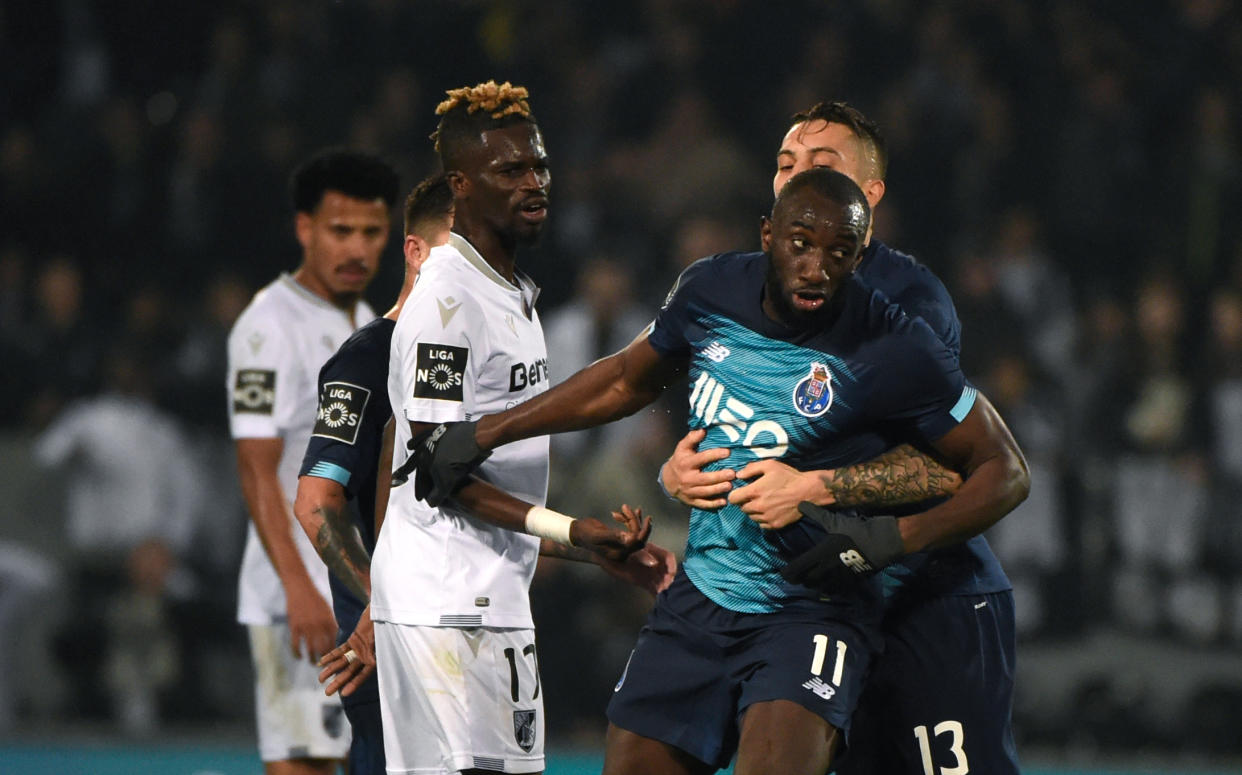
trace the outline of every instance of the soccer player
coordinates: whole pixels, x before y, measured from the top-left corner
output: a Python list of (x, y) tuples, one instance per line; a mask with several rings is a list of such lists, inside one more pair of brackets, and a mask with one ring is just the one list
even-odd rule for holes
[(823, 773), (828, 769), (848, 727), (876, 643), (877, 585), (863, 582), (827, 596), (787, 581), (779, 573), (789, 559), (832, 537), (845, 570), (860, 578), (902, 555), (949, 543), (1002, 517), (1025, 497), (1030, 485), (1023, 456), (1006, 429), (977, 403), (960, 370), (955, 355), (923, 321), (909, 317), (853, 276), (870, 228), (870, 208), (860, 187), (841, 173), (817, 168), (790, 178), (761, 228), (762, 253), (725, 253), (698, 261), (683, 273), (651, 328), (618, 354), (602, 359), (553, 389), (502, 413), (439, 426), (420, 440), (415, 457), (430, 503), (447, 497), (470, 466), (497, 446), (542, 433), (578, 430), (630, 414), (653, 400), (684, 371), (689, 370), (691, 425), (707, 429), (703, 445), (729, 449), (722, 466), (736, 467), (755, 459), (779, 458), (803, 469), (833, 469), (875, 457), (896, 439), (929, 446), (964, 477), (951, 499), (902, 520), (839, 515), (805, 504), (807, 517), (782, 530), (764, 530), (733, 503), (714, 511), (693, 510), (683, 572), (658, 600), (608, 708), (609, 726), (604, 772), (614, 773), (706, 773), (727, 765), (735, 749), (737, 773)]
[[(1019, 773), (1011, 726), (1016, 631), (1012, 586), (983, 536), (965, 533), (961, 542), (902, 559), (884, 572), (887, 601), (884, 654), (876, 663), (854, 719), (850, 749), (837, 768), (840, 775), (922, 775), (932, 766), (947, 772), (973, 770), (1004, 775)], [(957, 476), (906, 444), (868, 462), (840, 469), (800, 472), (778, 460), (759, 461), (740, 469), (699, 470), (722, 456), (720, 450), (694, 451), (700, 437), (689, 435), (662, 469), (664, 487), (694, 507), (713, 509), (725, 504), (724, 495), (765, 528), (780, 528), (802, 517), (797, 507), (802, 500), (835, 507), (892, 508), (957, 487)], [(795, 115), (779, 149), (773, 187), (776, 195), (793, 175), (818, 166), (844, 173), (861, 187), (873, 209), (884, 196), (887, 152), (878, 128), (856, 109), (842, 102), (822, 103)], [(960, 327), (952, 301), (942, 283), (922, 264), (874, 239), (869, 239), (856, 276), (888, 296), (908, 314), (923, 319), (957, 358), (960, 350)], [(808, 557), (799, 563), (812, 571)], [(734, 490), (735, 478), (747, 482)], [(980, 395), (981, 408), (992, 411)]]
[(293, 512), (329, 570), (333, 608), (338, 628), (336, 644), (350, 643), (341, 660), (349, 667), (358, 664), (358, 670), (323, 671), (335, 677), (325, 693), (339, 693), (352, 733), (349, 757), (350, 775), (383, 775), (385, 768), (378, 690), (374, 676), (373, 631), (368, 605), (370, 597), (370, 561), (380, 516), (377, 512), (377, 471), (382, 469), (386, 480), (390, 469), (381, 467), (381, 449), (386, 426), (392, 415), (387, 396), (389, 353), (393, 327), (431, 247), (446, 243), (452, 220), (453, 198), (445, 177), (441, 174), (422, 181), (406, 199), (404, 211), (404, 281), (394, 306), (385, 314), (357, 330), (320, 369), (318, 381), (319, 404), (316, 422), (302, 462)]
[[(595, 519), (572, 519), (543, 508), (548, 478), (548, 438), (543, 437), (503, 446), (478, 471), (490, 488), (471, 483), (437, 509), (417, 498), (414, 486), (393, 486), (372, 564), (372, 618), (388, 773), (538, 772), (543, 770), (544, 722), (528, 589), (539, 552), (553, 541), (568, 555), (585, 548), (619, 564), (644, 546), (651, 522), (625, 508), (620, 514), (625, 530), (614, 530)], [(547, 154), (524, 88), (491, 81), (450, 91), (436, 111), (441, 117), (433, 137), (455, 200), (454, 227), (446, 245), (433, 249), (393, 330), (388, 390), (396, 421), (394, 450), (405, 451), (414, 435), (439, 423), (497, 411), (547, 391), (547, 353), (535, 304), (538, 288), (516, 265), (518, 248), (536, 240), (548, 214), (550, 179)]]
[(291, 181), (297, 238), (302, 248), (302, 262), (292, 274), (284, 274), (258, 292), (234, 325), (229, 337), (230, 427), (235, 444), (242, 489), (252, 521), (240, 572), (238, 619), (248, 627), (256, 676), (256, 710), (260, 753), (267, 775), (305, 775), (334, 772), (348, 751), (350, 739), (339, 698), (322, 695), (315, 661), (332, 648), (337, 626), (329, 603), (328, 571), (303, 532), (295, 525), (291, 509), (300, 462), (316, 421), (316, 377), (321, 366), (358, 327), (375, 317), (361, 295), (375, 273), (390, 231), (390, 211), (399, 191), (396, 170), (375, 156), (344, 149), (328, 149), (315, 155), (296, 170)]

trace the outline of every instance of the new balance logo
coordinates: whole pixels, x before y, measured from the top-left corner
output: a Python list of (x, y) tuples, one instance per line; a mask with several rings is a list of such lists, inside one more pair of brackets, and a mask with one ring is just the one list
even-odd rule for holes
[(830, 700), (835, 694), (836, 689), (832, 686), (826, 683), (820, 677), (812, 677), (811, 679), (803, 683), (802, 687), (811, 691), (823, 700)]
[(872, 566), (867, 561), (857, 550), (851, 549), (839, 554), (839, 558), (844, 565), (855, 573), (861, 573), (872, 570)]
[(704, 351), (705, 356), (714, 362), (719, 363), (730, 355), (730, 350), (717, 341), (713, 341)]
[(447, 430), (447, 425), (441, 424), (436, 428), (424, 442), (424, 445), (428, 452), (434, 453), (435, 447), (439, 440)]

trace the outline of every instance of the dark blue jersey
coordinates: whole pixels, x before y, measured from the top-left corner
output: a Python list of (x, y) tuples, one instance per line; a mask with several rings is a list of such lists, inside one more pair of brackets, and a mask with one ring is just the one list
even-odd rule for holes
[[(943, 284), (932, 271), (909, 255), (893, 249), (873, 239), (866, 249), (856, 276), (869, 286), (883, 293), (909, 316), (922, 318), (953, 353), (955, 358), (960, 357), (960, 325), (952, 299)], [(929, 552), (917, 553), (904, 558), (887, 569), (882, 576), (889, 595), (906, 590), (920, 594), (983, 594), (1011, 589), (1011, 584), (983, 536), (977, 536), (964, 543)]]
[(876, 240), (872, 240), (865, 249), (856, 276), (870, 287), (883, 293), (909, 316), (922, 318), (956, 357), (960, 359), (961, 339), (960, 323), (952, 300), (945, 286), (933, 272), (910, 255), (895, 250)]
[[(395, 322), (379, 317), (357, 330), (321, 368), (318, 379), (319, 391), (318, 415), (299, 474), (329, 479), (341, 483), (349, 500), (351, 515), (368, 552), (373, 553), (376, 541), (375, 516), (377, 472), (385, 424), (392, 415), (387, 392), (390, 345)], [(339, 626), (347, 636), (355, 627), (366, 605), (332, 574), (330, 580), (335, 615)], [(359, 701), (359, 691), (344, 701)]]
[[(704, 259), (686, 269), (653, 325), (648, 341), (661, 354), (689, 359), (690, 427), (708, 430), (700, 449), (727, 447), (731, 455), (707, 468), (740, 468), (757, 459), (777, 458), (800, 470), (837, 468), (869, 460), (901, 442), (927, 443), (944, 435), (959, 423), (972, 406), (975, 393), (961, 373), (956, 356), (922, 320), (907, 316), (884, 296), (851, 277), (831, 298), (824, 327), (811, 330), (790, 329), (768, 318), (760, 307), (768, 261), (763, 253), (728, 253)], [(723, 607), (742, 612), (772, 612), (804, 594), (782, 581), (777, 570), (815, 536), (798, 535), (813, 529), (804, 519), (791, 531), (764, 532), (736, 506), (730, 504), (716, 511), (693, 510), (684, 565), (687, 574), (704, 595)]]

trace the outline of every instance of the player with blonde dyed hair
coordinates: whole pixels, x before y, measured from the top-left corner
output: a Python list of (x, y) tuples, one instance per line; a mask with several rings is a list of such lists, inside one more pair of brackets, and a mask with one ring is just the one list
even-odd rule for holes
[(388, 773), (542, 772), (545, 729), (528, 589), (539, 553), (596, 561), (611, 572), (654, 590), (668, 565), (643, 550), (651, 522), (624, 508), (618, 515), (625, 529), (615, 530), (596, 519), (573, 519), (544, 508), (548, 477), (548, 438), (537, 437), (499, 448), (478, 468), (482, 481), (466, 485), (453, 499), (433, 507), (420, 498), (414, 484), (402, 484), (411, 439), (438, 423), (490, 413), (537, 396), (548, 389), (547, 351), (535, 303), (539, 288), (516, 265), (518, 249), (537, 240), (548, 214), (550, 179), (547, 155), (524, 88), (490, 82), (451, 91), (437, 111), (441, 118), (433, 137), (454, 197), (454, 226), (446, 245), (433, 249), (393, 331), (387, 391), (395, 415), (394, 480), (371, 569), (376, 658)]

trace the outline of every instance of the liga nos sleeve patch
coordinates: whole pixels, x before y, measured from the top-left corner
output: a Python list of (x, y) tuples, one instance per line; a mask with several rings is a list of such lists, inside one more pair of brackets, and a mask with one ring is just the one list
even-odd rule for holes
[(232, 406), (234, 413), (246, 413), (272, 415), (274, 409), (276, 372), (272, 370), (242, 369), (237, 372), (233, 392)]
[(413, 394), (415, 398), (429, 398), (459, 402), (463, 402), (463, 383), (469, 352), (468, 348), (421, 342), (417, 344), (415, 385)]
[(363, 387), (344, 382), (326, 382), (323, 387), (320, 397), (316, 423), (311, 435), (340, 441), (350, 445), (355, 443), (369, 399), (371, 391)]

